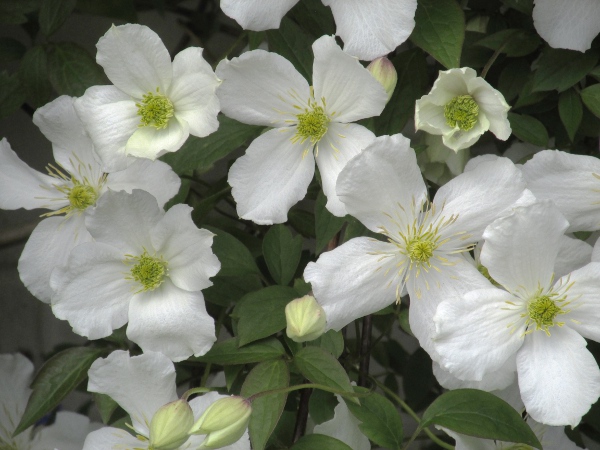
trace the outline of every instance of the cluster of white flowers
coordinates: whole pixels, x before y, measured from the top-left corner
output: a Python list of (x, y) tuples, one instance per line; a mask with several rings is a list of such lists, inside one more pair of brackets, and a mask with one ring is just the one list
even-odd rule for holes
[[(290, 208), (305, 196), (317, 165), (328, 211), (337, 216), (352, 215), (380, 238), (357, 237), (309, 262), (303, 274), (314, 295), (288, 314), (308, 315), (289, 319), (288, 335), (299, 342), (320, 335), (324, 329), (338, 330), (357, 319), (410, 297), (410, 329), (431, 357), (440, 383), (448, 388), (475, 387), (493, 392), (512, 386), (539, 434), (568, 446), (563, 430), (546, 426), (576, 425), (600, 395), (600, 370), (584, 339), (600, 340), (600, 243), (595, 248), (567, 233), (600, 230), (600, 160), (546, 149), (521, 167), (502, 157), (480, 157), (461, 163), (431, 201), (410, 140), (400, 134), (378, 137), (356, 121), (381, 114), (389, 98), (385, 88), (355, 57), (370, 60), (394, 50), (413, 31), (416, 0), (322, 0), (333, 12), (344, 51), (330, 35), (315, 40), (312, 87), (283, 56), (258, 49), (219, 63), (214, 73), (198, 48), (188, 48), (171, 59), (159, 37), (145, 26), (130, 24), (111, 28), (99, 41), (97, 59), (114, 85), (90, 87), (81, 98), (60, 97), (34, 113), (34, 122), (52, 143), (56, 163), (48, 166), (48, 176), (32, 170), (17, 157), (6, 140), (0, 141), (0, 208), (50, 209), (32, 235), (19, 262), (19, 273), (27, 288), (81, 335), (96, 340), (127, 324), (127, 336), (145, 352), (138, 357), (119, 350), (94, 363), (89, 372), (89, 391), (109, 395), (130, 415), (135, 436), (118, 428), (101, 428), (74, 446), (88, 450), (112, 448), (177, 449), (207, 448), (250, 449), (245, 410), (235, 424), (236, 432), (223, 437), (204, 413), (221, 397), (214, 392), (188, 401), (176, 399), (174, 362), (205, 354), (216, 340), (214, 320), (207, 313), (202, 294), (221, 267), (211, 249), (213, 233), (196, 227), (186, 204), (162, 208), (178, 192), (180, 180), (158, 156), (179, 149), (190, 135), (204, 137), (218, 129), (218, 112), (244, 123), (273, 127), (252, 142), (245, 153), (231, 166), (228, 179), (239, 217), (261, 224), (285, 223)], [(506, 99), (469, 67), (441, 71), (430, 93), (416, 102), (415, 127), (441, 139), (454, 152), (471, 147), (488, 129), (501, 141), (511, 136)], [(298, 0), (222, 0), (222, 9), (248, 30), (274, 28)], [(20, 392), (0, 393), (0, 422), (16, 425), (29, 393), (24, 385), (32, 370), (21, 357), (5, 357), (0, 367), (24, 387)], [(324, 434), (339, 434), (355, 448), (368, 448), (368, 442), (341, 401), (333, 420), (314, 429)], [(551, 21), (543, 8), (556, 2), (536, 1), (537, 25)], [(0, 426), (0, 445), (24, 447), (11, 441), (13, 428)], [(476, 448), (469, 438), (453, 434), (459, 448)], [(22, 434), (32, 447), (50, 427), (36, 434)], [(504, 448), (502, 443), (488, 442), (486, 448)]]

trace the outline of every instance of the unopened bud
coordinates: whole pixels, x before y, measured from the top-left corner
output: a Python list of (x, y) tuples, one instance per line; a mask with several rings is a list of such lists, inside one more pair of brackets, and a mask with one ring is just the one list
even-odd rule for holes
[(205, 411), (192, 427), (189, 431), (189, 434), (207, 435), (199, 449), (215, 449), (230, 445), (238, 441), (244, 433), (248, 425), (252, 411), (250, 403), (245, 398), (238, 396), (231, 396), (216, 401)]
[(287, 304), (285, 311), (287, 325), (286, 332), (288, 337), (296, 342), (302, 342), (314, 340), (321, 336), (325, 330), (326, 324), (326, 317), (325, 312), (313, 296), (307, 295)]
[(157, 450), (170, 450), (177, 449), (186, 442), (189, 437), (188, 431), (193, 424), (194, 419), (192, 409), (186, 401), (182, 400), (177, 400), (161, 407), (154, 415), (150, 424), (150, 448)]
[(385, 57), (379, 57), (371, 62), (367, 67), (367, 68), (372, 75), (384, 88), (388, 95), (388, 101), (391, 97), (397, 84), (397, 73), (393, 65), (389, 59)]

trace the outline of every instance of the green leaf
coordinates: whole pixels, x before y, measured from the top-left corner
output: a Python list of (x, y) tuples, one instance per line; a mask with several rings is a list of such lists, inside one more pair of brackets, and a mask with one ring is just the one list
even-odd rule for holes
[(415, 352), (410, 355), (405, 363), (404, 372), (402, 381), (404, 390), (406, 394), (405, 399), (408, 404), (414, 409), (418, 410), (426, 406), (429, 394), (435, 382), (434, 375), (432, 369), (432, 361), (428, 353), (419, 347)]
[(543, 52), (537, 63), (537, 69), (534, 74), (533, 83), (533, 92), (542, 91), (557, 90), (561, 92), (569, 88), (578, 82), (590, 72), (595, 66), (599, 59), (598, 53), (591, 51), (584, 53), (576, 51), (561, 49), (554, 49), (548, 47)]
[(47, 103), (51, 100), (53, 92), (52, 86), (48, 78), (48, 61), (45, 49), (41, 46), (34, 46), (27, 51), (20, 65), (18, 74), (27, 96), (33, 107), (37, 108)]
[(516, 98), (522, 90), (530, 73), (529, 63), (524, 59), (518, 59), (507, 64), (500, 74), (498, 82), (498, 88), (504, 96), (507, 102), (509, 102)]
[(5, 63), (14, 61), (18, 60), (22, 58), (26, 51), (26, 47), (20, 42), (15, 39), (7, 37), (0, 37), (0, 63)]
[(163, 161), (170, 165), (177, 174), (181, 174), (190, 170), (197, 170), (201, 172), (205, 172), (212, 168), (213, 164), (226, 156), (233, 151), (241, 147), (259, 135), (263, 128), (256, 126), (244, 124), (223, 115), (218, 116), (219, 126), (218, 130), (204, 138), (199, 138), (194, 136), (190, 136), (183, 146), (176, 152), (168, 153), (161, 157)]
[(92, 396), (100, 414), (101, 419), (104, 424), (108, 424), (113, 413), (119, 407), (118, 403), (114, 401), (111, 397), (105, 394), (97, 393), (92, 393)]
[(512, 132), (516, 137), (525, 142), (528, 142), (540, 147), (546, 147), (549, 139), (548, 133), (542, 122), (532, 116), (508, 112), (508, 118), (511, 126)]
[(232, 302), (236, 302), (248, 293), (259, 290), (263, 287), (259, 277), (255, 275), (229, 276), (222, 276), (218, 275), (211, 279), (213, 285), (203, 291), (204, 296), (206, 301), (223, 306), (229, 306)]
[(313, 450), (317, 449), (338, 450), (352, 450), (352, 448), (343, 442), (339, 440), (329, 436), (318, 434), (312, 434), (304, 436), (293, 445), (290, 450)]
[(17, 74), (10, 75), (5, 71), (0, 72), (0, 118), (8, 117), (24, 103), (25, 99), (25, 92), (18, 78)]
[(246, 246), (236, 238), (230, 234), (222, 230), (210, 226), (206, 226), (207, 229), (215, 234), (213, 241), (212, 249), (222, 265), (218, 275), (222, 277), (229, 276), (256, 275), (260, 273), (254, 258)]
[(288, 214), (288, 223), (299, 233), (308, 238), (315, 238), (315, 219), (313, 214), (307, 211), (301, 209), (297, 207), (293, 207)]
[(586, 107), (592, 112), (595, 116), (600, 117), (600, 84), (595, 84), (584, 89), (580, 92), (581, 98)]
[(271, 30), (266, 31), (270, 50), (279, 54), (291, 62), (294, 66), (308, 81), (312, 80), (312, 72), (313, 56), (312, 47), (313, 39), (289, 18), (284, 17), (281, 22), (279, 29)]
[(88, 369), (95, 360), (107, 353), (105, 349), (101, 349), (89, 347), (74, 347), (60, 352), (47, 361), (36, 375), (31, 386), (33, 390), (20, 422), (15, 431), (15, 435), (20, 433), (29, 427), (46, 414), (51, 411), (72, 391), (87, 377)]
[(490, 393), (473, 389), (458, 389), (444, 393), (433, 402), (423, 414), (421, 425), (423, 428), (433, 425), (439, 425), (461, 434), (482, 438), (509, 442), (522, 443), (542, 450), (542, 446), (533, 432), (515, 409), (503, 400)]
[(344, 349), (344, 340), (341, 331), (329, 330), (317, 339), (305, 343), (308, 345), (320, 347), (326, 350), (330, 353), (336, 358), (340, 357)]
[(77, 44), (70, 42), (53, 43), (49, 48), (49, 78), (52, 85), (59, 95), (82, 96), (87, 88), (96, 85), (108, 84), (103, 71), (88, 52)]
[(284, 286), (270, 286), (255, 292), (250, 293), (244, 296), (236, 307), (232, 316), (239, 317), (237, 332), (239, 339), (239, 346), (243, 346), (249, 343), (269, 336), (280, 331), (286, 327), (285, 308), (288, 303), (297, 297), (297, 293), (293, 288)]
[(285, 225), (279, 224), (271, 227), (264, 237), (262, 248), (265, 261), (270, 273), (275, 281), (279, 284), (284, 286), (289, 284), (293, 277), (299, 264), (302, 251), (302, 245), (303, 241), (300, 235), (293, 237), (289, 229)]
[[(311, 346), (306, 346), (294, 356), (294, 363), (303, 376), (313, 383), (322, 384), (340, 391), (353, 392), (347, 373), (338, 361), (326, 350), (319, 347)], [(349, 397), (350, 401), (358, 403), (358, 400), (354, 397)]]
[(501, 0), (507, 7), (512, 8), (528, 16), (532, 16), (533, 4), (533, 0)]
[(316, 245), (316, 249), (317, 255), (323, 251), (329, 242), (341, 229), (345, 222), (345, 218), (335, 216), (328, 211), (326, 207), (327, 199), (325, 195), (320, 190), (315, 203), (315, 223)]
[(335, 412), (334, 410), (338, 403), (335, 394), (317, 389), (314, 389), (311, 394), (309, 400), (309, 411), (310, 417), (314, 420), (315, 424), (321, 424), (334, 418)]
[[(252, 413), (249, 424), (248, 429), (253, 450), (264, 450), (269, 437), (275, 428), (278, 422), (286, 402), (287, 393), (273, 394), (255, 399), (252, 403)], [(262, 363), (253, 368), (246, 378), (241, 390), (241, 395), (246, 398), (258, 393), (270, 390), (288, 387), (290, 377), (289, 370), (286, 363), (282, 360), (275, 360)]]
[(239, 347), (237, 338), (231, 338), (231, 339), (215, 344), (208, 353), (202, 356), (189, 358), (191, 361), (208, 362), (221, 365), (247, 364), (260, 362), (278, 358), (285, 354), (285, 350), (280, 342), (274, 338), (267, 339), (247, 345), (243, 347)]
[(44, 35), (49, 36), (58, 30), (73, 11), (77, 3), (77, 0), (43, 0), (39, 13), (38, 21), (39, 20), (40, 29)]
[[(379, 446), (391, 449), (401, 449), (403, 438), (403, 425), (399, 414), (394, 405), (386, 398), (376, 393), (372, 393), (365, 397), (361, 397), (361, 404), (357, 405), (347, 401), (347, 405), (353, 415), (360, 420), (359, 429), (372, 441)], [(368, 390), (361, 388), (357, 388), (357, 392), (368, 392)]]
[(487, 36), (474, 44), (476, 45), (491, 49), (505, 54), (510, 57), (518, 57), (527, 55), (535, 51), (541, 44), (541, 40), (538, 35), (531, 31), (520, 29), (505, 29)]
[(454, 0), (419, 0), (415, 16), (416, 25), (410, 38), (415, 44), (428, 53), (448, 69), (460, 67), (460, 57), (465, 34), (465, 19), (463, 11), (459, 4)]
[(0, 3), (0, 23), (5, 24), (22, 24), (28, 21), (26, 15), (38, 9), (40, 2), (39, 0), (2, 0)]
[(574, 143), (575, 135), (581, 123), (583, 115), (583, 108), (581, 99), (578, 93), (573, 89), (569, 89), (560, 94), (558, 103), (559, 115), (571, 141)]
[(321, 0), (304, 0), (297, 3), (295, 7), (290, 12), (291, 17), (300, 24), (302, 28), (308, 32), (316, 39), (324, 35), (334, 35), (336, 28), (331, 9), (325, 6)]
[(104, 0), (100, 1), (96, 0), (77, 0), (77, 7), (78, 11), (91, 15), (102, 16), (118, 19), (131, 23), (138, 22), (137, 14), (135, 9), (134, 0)]
[(420, 49), (411, 49), (400, 53), (391, 59), (398, 76), (398, 82), (390, 100), (387, 104), (381, 115), (374, 118), (374, 127), (377, 135), (392, 135), (401, 132), (405, 126), (408, 120), (414, 116), (415, 101), (426, 93), (428, 80), (427, 71), (426, 55)]

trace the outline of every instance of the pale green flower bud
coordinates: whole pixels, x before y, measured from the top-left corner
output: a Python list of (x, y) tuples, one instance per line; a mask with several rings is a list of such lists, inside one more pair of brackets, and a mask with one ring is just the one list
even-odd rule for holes
[(223, 398), (213, 403), (201, 416), (192, 427), (189, 431), (189, 434), (208, 434), (199, 449), (217, 449), (234, 443), (240, 439), (247, 428), (251, 415), (252, 409), (249, 401), (242, 397), (238, 396), (230, 396), (232, 397)]
[(397, 84), (397, 73), (393, 65), (389, 59), (385, 57), (381, 57), (372, 61), (367, 67), (367, 69), (372, 75), (384, 88), (388, 95), (388, 101), (391, 97)]
[(167, 404), (160, 408), (154, 415), (150, 424), (150, 448), (157, 450), (170, 450), (177, 449), (186, 442), (189, 437), (188, 431), (193, 424), (194, 419), (192, 409), (186, 401), (182, 400), (178, 400)]
[(325, 312), (312, 295), (306, 295), (287, 304), (285, 311), (287, 325), (286, 332), (288, 337), (296, 342), (302, 342), (314, 340), (321, 336), (325, 330), (326, 324), (326, 317)]

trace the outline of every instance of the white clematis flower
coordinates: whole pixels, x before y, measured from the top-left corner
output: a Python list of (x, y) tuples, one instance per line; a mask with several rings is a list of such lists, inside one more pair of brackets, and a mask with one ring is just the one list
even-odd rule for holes
[(165, 213), (157, 204), (155, 199), (145, 191), (134, 190), (133, 194), (109, 192), (99, 200), (97, 206), (86, 219), (87, 229), (95, 241), (78, 245), (72, 250), (65, 267), (54, 270), (51, 282), (56, 292), (52, 299), (53, 312), (58, 318), (68, 320), (76, 333), (94, 339), (109, 336), (113, 330), (128, 323), (127, 336), (144, 350), (160, 351), (175, 361), (183, 360), (192, 355), (202, 355), (209, 350), (216, 339), (213, 319), (207, 314), (201, 290), (213, 285), (209, 279), (219, 271), (220, 263), (211, 250), (213, 234), (206, 230), (196, 228), (191, 218), (191, 206), (175, 205)]
[(421, 345), (436, 360), (431, 338), (434, 331), (432, 318), (441, 298), (458, 292), (492, 286), (464, 256), (480, 238), (485, 227), (517, 201), (523, 193), (525, 184), (518, 169), (506, 157), (481, 163), (442, 186), (431, 204), (427, 200), (427, 190), (408, 139), (400, 135), (381, 137), (350, 161), (339, 177), (337, 191), (349, 212), (373, 232), (381, 233), (387, 242), (364, 237), (355, 238), (329, 252), (323, 253), (315, 263), (308, 263), (304, 273), (305, 280), (311, 283), (315, 297), (325, 310), (328, 328), (338, 330), (355, 319), (376, 312), (398, 300), (405, 285), (411, 298), (410, 313), (410, 326)]
[(499, 140), (507, 140), (511, 133), (511, 128), (507, 118), (507, 113), (510, 107), (506, 102), (502, 94), (490, 85), (471, 68), (458, 68), (445, 71), (441, 71), (430, 92), (416, 102), (415, 113), (415, 125), (417, 130), (422, 130), (435, 135), (442, 135), (444, 145), (456, 151), (472, 146), (485, 131), (490, 130)]
[(48, 209), (47, 217), (34, 229), (19, 260), (19, 273), (23, 282), (33, 295), (44, 302), (49, 303), (53, 292), (49, 283), (52, 270), (56, 267), (64, 264), (70, 251), (76, 244), (93, 240), (85, 228), (84, 220), (99, 199), (108, 191), (143, 189), (153, 194), (162, 206), (179, 191), (180, 180), (168, 165), (160, 161), (136, 160), (125, 170), (119, 172), (105, 173), (96, 158), (94, 147), (73, 107), (74, 97), (62, 96), (35, 111), (33, 121), (51, 142), (56, 163), (47, 165), (48, 175), (40, 173), (26, 165), (11, 148), (5, 138), (0, 141), (0, 209)]
[(337, 176), (348, 160), (358, 153), (374, 139), (374, 134), (364, 127), (350, 122), (380, 114), (388, 100), (385, 90), (357, 60), (341, 50), (332, 36), (323, 36), (314, 43), (313, 87), (298, 73), (290, 62), (278, 54), (255, 50), (228, 61), (222, 61), (215, 72), (223, 81), (217, 92), (225, 114), (241, 122), (275, 127), (253, 141), (244, 155), (235, 162), (229, 171), (229, 180), (239, 216), (260, 224), (285, 223), (290, 207), (303, 198), (313, 177), (315, 161), (319, 167), (328, 210), (339, 217), (347, 213), (335, 192)]
[[(336, 34), (340, 36), (344, 42), (344, 51), (363, 60), (369, 61), (392, 52), (397, 46), (406, 41), (414, 29), (415, 23), (414, 18), (417, 5), (417, 0), (371, 0), (367, 2), (363, 0), (322, 0), (323, 5), (331, 7), (337, 28)], [(245, 29), (260, 31), (279, 27), (282, 18), (299, 0), (221, 0), (221, 7), (224, 13), (233, 18)]]
[(590, 48), (592, 41), (600, 31), (600, 3), (595, 0), (535, 0), (533, 14), (534, 26), (540, 35), (551, 47), (569, 49), (584, 52)]
[[(108, 395), (120, 405), (131, 417), (131, 426), (135, 436), (124, 430), (110, 427), (105, 427), (89, 434), (83, 446), (83, 450), (98, 450), (143, 449), (195, 450), (200, 448), (205, 436), (191, 436), (178, 446), (156, 446), (157, 437), (153, 430), (153, 419), (162, 407), (177, 400), (174, 364), (162, 353), (148, 352), (142, 355), (131, 357), (126, 351), (115, 351), (106, 358), (96, 360), (89, 369), (89, 391)], [(219, 399), (228, 397), (214, 392), (210, 392), (189, 401), (195, 422), (210, 405)], [(237, 442), (222, 448), (226, 450), (251, 450), (247, 431)]]
[(177, 54), (172, 62), (168, 51), (157, 34), (144, 25), (128, 24), (113, 27), (97, 42), (98, 53), (96, 59), (114, 86), (93, 86), (76, 102), (76, 109), (92, 139), (99, 155), (107, 170), (124, 169), (128, 163), (127, 155), (154, 159), (168, 152), (177, 151), (190, 135), (204, 137), (217, 130), (219, 106), (215, 91), (219, 83), (210, 66), (202, 57), (202, 48), (190, 47)]
[(96, 428), (96, 424), (91, 424), (87, 416), (65, 411), (59, 411), (53, 424), (49, 426), (30, 427), (13, 438), (13, 434), (21, 420), (32, 391), (29, 387), (33, 378), (33, 364), (24, 356), (20, 354), (0, 354), (0, 448), (10, 450), (80, 450), (87, 434)]
[(584, 337), (600, 341), (599, 313), (600, 263), (591, 263), (555, 281), (554, 268), (567, 222), (550, 200), (542, 200), (531, 205), (515, 208), (512, 214), (494, 221), (485, 231), (481, 260), (488, 270), (491, 277), (505, 289), (491, 288), (475, 290), (459, 297), (451, 297), (440, 304), (434, 318), (436, 326), (435, 346), (440, 357), (440, 365), (461, 379), (480, 380), (485, 374), (496, 370), (516, 355), (518, 380), (522, 398), (528, 413), (536, 421), (551, 425), (576, 425), (600, 395), (600, 370), (591, 353), (587, 350)]
[(360, 421), (352, 414), (341, 396), (336, 395), (338, 403), (334, 409), (334, 417), (330, 420), (317, 425), (313, 428), (313, 433), (325, 435), (339, 440), (347, 445), (353, 450), (370, 450), (371, 446), (368, 438), (362, 432), (359, 428)]

